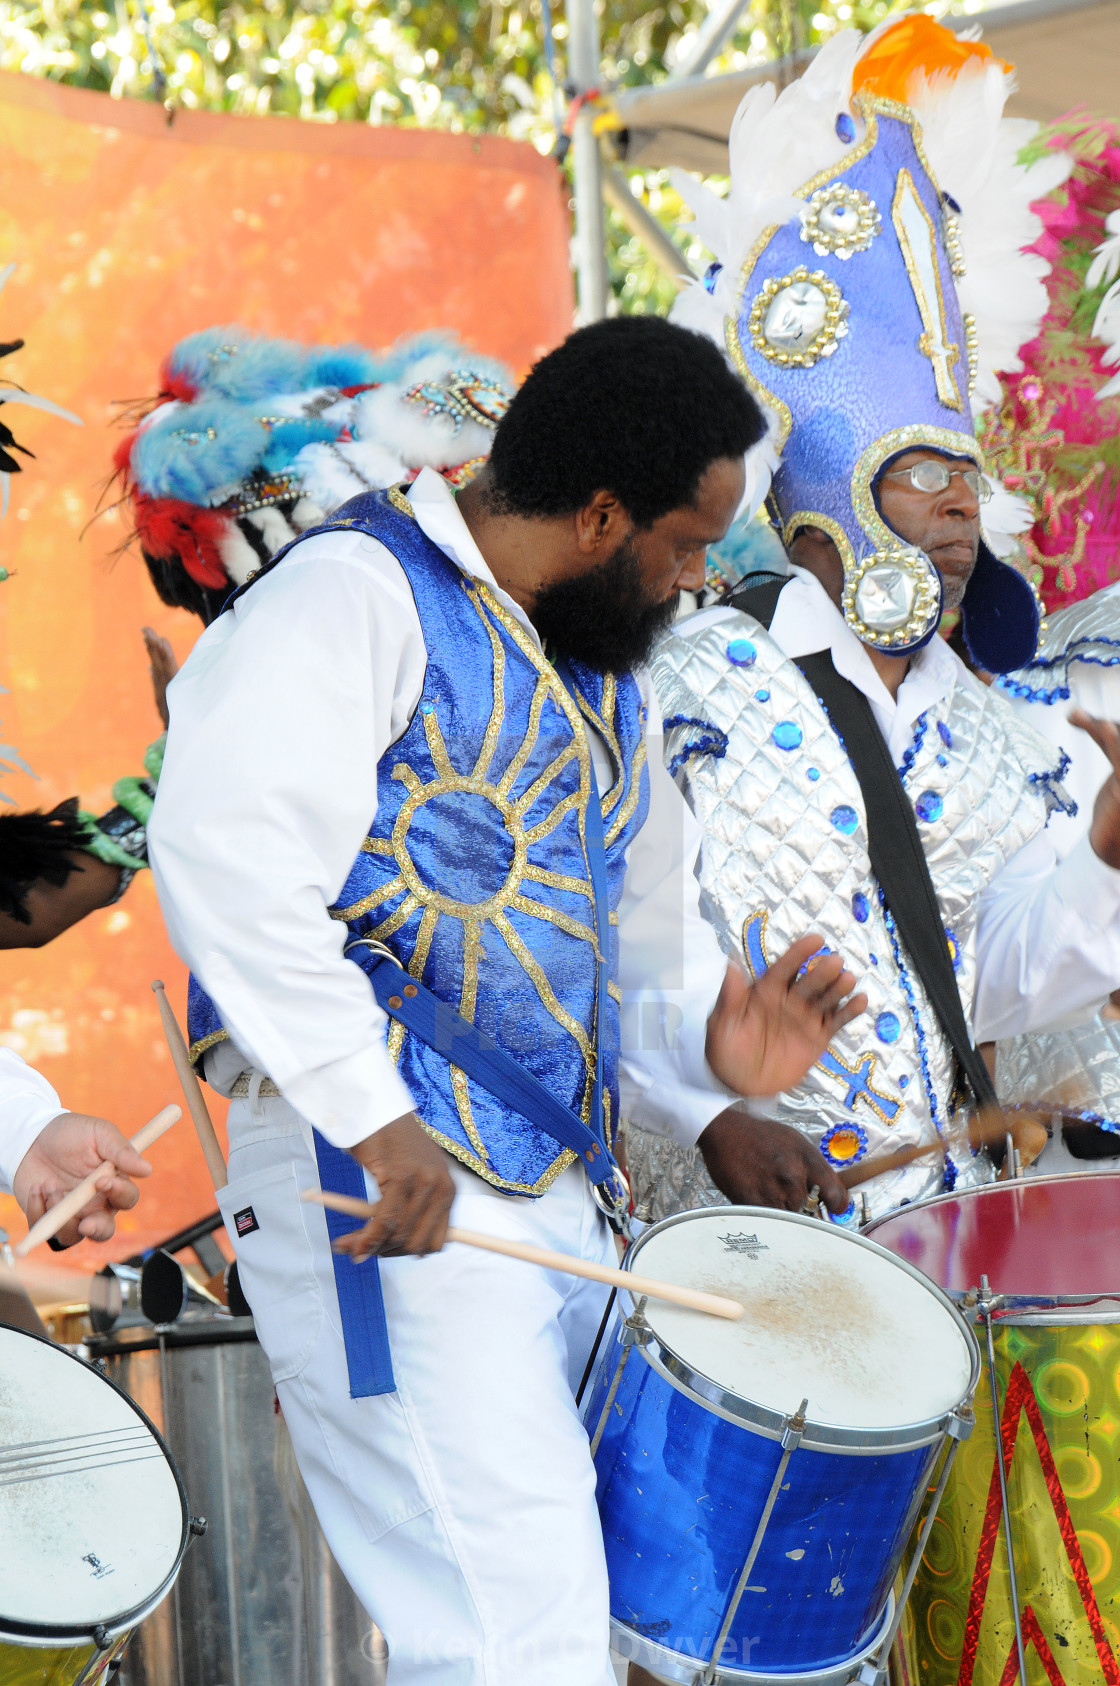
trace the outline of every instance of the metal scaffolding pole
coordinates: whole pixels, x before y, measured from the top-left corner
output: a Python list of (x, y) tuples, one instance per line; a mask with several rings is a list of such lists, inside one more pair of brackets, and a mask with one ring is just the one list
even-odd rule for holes
[(750, 0), (727, 0), (723, 6), (713, 5), (690, 50), (671, 71), (668, 81), (676, 81), (701, 74), (722, 49), (738, 25)]
[(628, 228), (644, 245), (650, 256), (680, 289), (696, 278), (691, 266), (650, 211), (632, 192), (627, 178), (623, 172), (609, 166), (603, 170), (603, 195)]
[(601, 72), (600, 30), (595, 0), (568, 0), (568, 66), (575, 99), (580, 101), (572, 133), (572, 156), (575, 214), (575, 249), (579, 321), (586, 324), (606, 316), (608, 292), (603, 205), (602, 163), (598, 138), (594, 132), (595, 101), (582, 98), (600, 87)]

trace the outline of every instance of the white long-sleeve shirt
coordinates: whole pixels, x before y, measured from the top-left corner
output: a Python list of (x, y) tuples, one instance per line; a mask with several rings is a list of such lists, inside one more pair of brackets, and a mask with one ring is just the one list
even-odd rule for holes
[[(1048, 827), (1010, 859), (981, 896), (977, 933), (977, 984), (972, 1021), (977, 1042), (1086, 1018), (1120, 982), (1120, 872), (1101, 861), (1092, 850), (1083, 820), (1072, 822), (1055, 813)], [(909, 747), (917, 718), (958, 684), (979, 689), (980, 684), (943, 640), (937, 637), (915, 654), (894, 699), (864, 648), (813, 574), (794, 566), (790, 583), (782, 590), (769, 633), (791, 660), (828, 648), (836, 669), (865, 695), (897, 766)], [(713, 621), (733, 615), (731, 609), (715, 608), (705, 612)], [(1105, 759), (1086, 738), (1085, 743), (1108, 772)]]
[[(377, 763), (404, 732), (421, 698), (427, 660), (420, 622), (404, 569), (382, 544), (360, 533), (334, 532), (304, 540), (205, 632), (169, 690), (171, 724), (156, 805), (147, 830), (152, 868), (172, 941), (217, 1005), (236, 1049), (225, 1070), (251, 1065), (269, 1074), (296, 1110), (338, 1146), (349, 1147), (414, 1107), (413, 1099), (385, 1047), (385, 1021), (363, 972), (342, 954), (346, 928), (328, 916), (377, 811)], [(697, 825), (663, 765), (659, 711), (647, 678), (638, 676), (647, 712), (650, 815), (631, 845), (619, 921), (624, 1063), (634, 1083), (659, 1093), (672, 1111), (675, 1132), (690, 1142), (728, 1102), (704, 1060), (705, 1024), (726, 970), (717, 942), (699, 913), (693, 868), (700, 841)], [(442, 478), (425, 469), (409, 493), (420, 527), (467, 576), (484, 581), (539, 648), (538, 637), (522, 608), (497, 585)], [(606, 746), (588, 732), (601, 789), (611, 781)]]
[(65, 1111), (56, 1092), (46, 1079), (11, 1049), (0, 1047), (0, 1192), (11, 1193), (15, 1174), (23, 1158), (45, 1126)]

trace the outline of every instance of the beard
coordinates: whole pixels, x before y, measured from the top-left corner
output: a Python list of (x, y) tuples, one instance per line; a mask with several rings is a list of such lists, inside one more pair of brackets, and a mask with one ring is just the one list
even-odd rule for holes
[(658, 637), (673, 622), (679, 603), (679, 591), (662, 600), (653, 600), (643, 584), (640, 558), (632, 537), (625, 538), (605, 562), (581, 577), (556, 582), (540, 590), (530, 617), (544, 645), (601, 673), (622, 673), (647, 662)]

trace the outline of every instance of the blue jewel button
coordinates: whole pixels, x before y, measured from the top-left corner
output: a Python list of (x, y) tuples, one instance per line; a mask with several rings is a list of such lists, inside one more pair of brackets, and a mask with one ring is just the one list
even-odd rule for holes
[(952, 748), (952, 735), (950, 729), (943, 721), (938, 721), (938, 732), (941, 740), (947, 748)]
[(761, 703), (767, 703), (770, 699), (770, 693), (768, 689), (763, 688), (756, 691), (755, 696), (757, 701)]
[(803, 743), (803, 733), (801, 727), (794, 721), (787, 720), (779, 722), (773, 729), (772, 738), (777, 747), (787, 752), (795, 750)]
[(860, 923), (866, 923), (869, 917), (869, 904), (867, 896), (862, 891), (858, 891), (853, 894), (851, 901), (853, 916)]
[(933, 823), (941, 817), (943, 810), (943, 800), (940, 794), (931, 790), (927, 790), (918, 797), (915, 803), (915, 809), (918, 816), (923, 821)]
[(901, 1024), (899, 1018), (892, 1012), (887, 1011), (882, 1013), (877, 1017), (875, 1026), (877, 1035), (880, 1041), (887, 1044), (893, 1044), (898, 1038), (901, 1031)]
[(807, 777), (811, 782), (815, 782), (819, 780), (820, 776), (819, 770), (814, 767), (810, 767), (807, 772)]
[(425, 715), (430, 715), (434, 713), (435, 709), (434, 703), (427, 701), (423, 701), (420, 706), (421, 713)]
[(904, 1090), (908, 1087), (910, 1080), (909, 1075), (903, 1073), (897, 1080), (899, 1088)]
[(851, 144), (855, 138), (856, 130), (853, 118), (847, 112), (842, 112), (837, 115), (835, 126), (835, 131), (839, 139), (846, 144)]
[(744, 638), (737, 638), (729, 642), (727, 649), (727, 654), (732, 663), (737, 666), (744, 667), (753, 666), (757, 659), (757, 651), (752, 642)]
[(869, 957), (871, 964), (877, 966), (879, 963), (877, 955), (870, 952)]
[(830, 819), (835, 828), (845, 835), (851, 835), (856, 829), (859, 823), (859, 817), (855, 810), (847, 805), (839, 805), (831, 811)]
[(719, 276), (724, 266), (718, 262), (713, 262), (707, 266), (703, 276), (703, 284), (706, 291), (710, 294), (714, 293), (715, 287)]
[(939, 753), (936, 758), (937, 764), (942, 767), (947, 767), (948, 763), (948, 757), (942, 753)]

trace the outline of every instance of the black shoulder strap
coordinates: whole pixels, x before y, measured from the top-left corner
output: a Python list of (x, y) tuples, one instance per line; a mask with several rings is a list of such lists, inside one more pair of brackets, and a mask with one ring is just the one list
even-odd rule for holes
[[(866, 696), (836, 670), (828, 650), (798, 658), (796, 662), (822, 703), (846, 750), (861, 787), (867, 821), (870, 863), (903, 943), (978, 1103), (982, 1107), (997, 1105), (992, 1079), (969, 1034), (938, 904), (912, 806)], [(723, 599), (730, 606), (748, 613), (769, 630), (786, 579), (755, 587), (746, 582)]]

